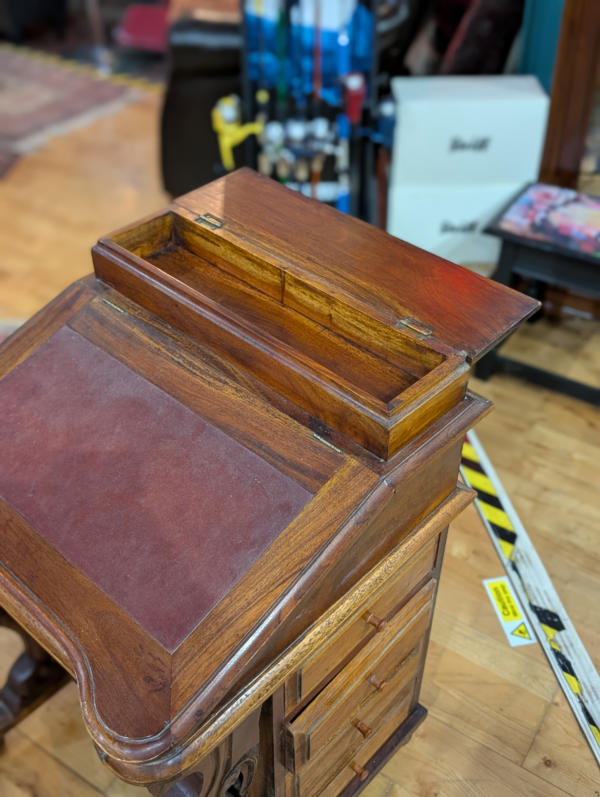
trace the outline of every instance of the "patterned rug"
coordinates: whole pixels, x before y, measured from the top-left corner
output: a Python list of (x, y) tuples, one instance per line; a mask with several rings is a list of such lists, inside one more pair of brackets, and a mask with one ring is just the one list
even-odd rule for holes
[(49, 137), (66, 132), (106, 114), (124, 107), (136, 94), (127, 86), (119, 85), (112, 81), (96, 77), (93, 71), (66, 64), (56, 57), (40, 54), (3, 44), (0, 48), (0, 152), (21, 154), (32, 150), (45, 143)]

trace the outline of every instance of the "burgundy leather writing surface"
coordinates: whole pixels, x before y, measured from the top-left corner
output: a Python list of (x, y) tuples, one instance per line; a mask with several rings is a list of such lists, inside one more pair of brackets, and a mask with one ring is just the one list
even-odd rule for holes
[(67, 559), (93, 581), (167, 649), (173, 651), (309, 501), (312, 494), (246, 448), (72, 330), (64, 327), (0, 382), (0, 496), (15, 509)]

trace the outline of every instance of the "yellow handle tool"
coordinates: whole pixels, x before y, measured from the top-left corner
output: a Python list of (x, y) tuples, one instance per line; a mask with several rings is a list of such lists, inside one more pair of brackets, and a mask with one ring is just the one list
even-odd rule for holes
[(262, 134), (264, 126), (260, 121), (241, 124), (240, 120), (239, 99), (235, 94), (221, 99), (212, 110), (212, 122), (213, 128), (217, 135), (222, 163), (226, 171), (232, 171), (235, 167), (233, 155), (233, 148), (244, 141), (248, 136), (253, 134), (258, 135)]

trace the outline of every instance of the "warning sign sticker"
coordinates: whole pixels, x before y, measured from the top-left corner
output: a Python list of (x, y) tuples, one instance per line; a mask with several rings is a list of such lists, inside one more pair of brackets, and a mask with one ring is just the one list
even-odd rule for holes
[(519, 626), (512, 631), (512, 635), (519, 637), (523, 639), (531, 639), (529, 632), (524, 622), (522, 622)]
[(507, 577), (483, 580), (483, 583), (510, 645), (514, 647), (529, 644), (535, 643), (536, 639), (528, 621), (525, 617), (510, 583)]

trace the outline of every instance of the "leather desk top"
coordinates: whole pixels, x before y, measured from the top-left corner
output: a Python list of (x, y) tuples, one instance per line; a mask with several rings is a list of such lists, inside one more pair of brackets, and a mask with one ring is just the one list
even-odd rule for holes
[(312, 493), (71, 329), (63, 328), (0, 383), (3, 422), (0, 428), (0, 495), (70, 562), (95, 583), (171, 653), (178, 646), (307, 503)]

